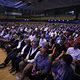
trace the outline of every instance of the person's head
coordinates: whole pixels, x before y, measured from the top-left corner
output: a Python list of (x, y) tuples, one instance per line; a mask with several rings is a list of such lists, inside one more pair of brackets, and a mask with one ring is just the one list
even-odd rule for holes
[(50, 37), (49, 42), (52, 43), (52, 38), (51, 39)]
[(80, 43), (77, 41), (75, 41), (74, 44), (74, 49), (78, 49), (80, 47)]
[(33, 38), (35, 39), (32, 41), (37, 42), (39, 43), (39, 38)]
[(15, 35), (14, 33), (13, 38), (18, 39), (19, 36), (16, 34)]
[(80, 42), (80, 34), (76, 39), (76, 41)]
[(25, 42), (27, 45), (31, 43), (30, 39), (26, 39)]
[[(79, 48), (80, 50), (80, 36), (78, 36), (75, 41), (76, 45), (77, 43), (77, 48)], [(74, 46), (75, 46), (75, 45), (74, 44)]]
[(60, 51), (60, 44), (56, 43), (55, 43), (54, 47), (56, 47), (56, 51)]
[(20, 35), (19, 38), (19, 40), (23, 40), (24, 39), (23, 35)]
[(34, 32), (32, 32), (32, 35), (34, 35)]
[(73, 59), (71, 55), (67, 54), (65, 55), (64, 55), (62, 59), (63, 59), (64, 62), (68, 65), (70, 65), (72, 63)]
[(43, 33), (41, 36), (42, 39), (46, 37), (45, 36)]
[(37, 48), (39, 45), (40, 44), (36, 41), (32, 41), (32, 43), (31, 44), (33, 49)]
[(60, 45), (63, 45), (64, 44), (63, 40), (60, 40)]
[(40, 50), (40, 54), (43, 58), (44, 57), (48, 54), (48, 48), (46, 47), (42, 47)]
[(69, 40), (73, 40), (72, 36), (70, 35), (68, 38)]

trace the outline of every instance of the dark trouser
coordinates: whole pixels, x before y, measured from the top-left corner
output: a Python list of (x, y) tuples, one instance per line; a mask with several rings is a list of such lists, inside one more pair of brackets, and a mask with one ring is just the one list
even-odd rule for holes
[(0, 39), (0, 44), (1, 48), (4, 48), (5, 41), (1, 40)]
[[(30, 76), (30, 80), (44, 80), (46, 76), (47, 75), (33, 75), (35, 76)], [(48, 80), (50, 80), (49, 78)]]
[(19, 64), (22, 60), (21, 57), (17, 58), (18, 57), (14, 57), (12, 60), (12, 67), (16, 69), (16, 71), (19, 71)]
[(12, 51), (11, 47), (7, 47), (6, 50), (7, 54), (11, 52)]
[(49, 72), (45, 79), (46, 80), (54, 80), (53, 75), (52, 77), (52, 72), (53, 71)]
[(18, 50), (17, 49), (12, 51), (11, 51), (7, 56), (4, 62), (6, 64), (8, 64), (10, 60), (11, 60), (18, 54)]

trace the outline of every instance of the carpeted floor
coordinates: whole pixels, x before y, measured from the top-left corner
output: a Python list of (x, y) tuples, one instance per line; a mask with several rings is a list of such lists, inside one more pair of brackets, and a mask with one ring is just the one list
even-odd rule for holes
[[(19, 73), (18, 73), (15, 75), (13, 75), (8, 71), (10, 67), (10, 62), (6, 68), (0, 69), (0, 80), (17, 80), (16, 77)], [(7, 54), (6, 54), (5, 50), (0, 49), (0, 64), (3, 62), (6, 57)], [(30, 80), (26, 78), (25, 80)]]
[[(16, 74), (14, 77), (13, 75), (9, 73), (8, 69), (10, 68), (10, 63), (6, 68), (2, 69), (0, 69), (0, 80), (17, 80), (16, 78)], [(0, 49), (0, 64), (3, 62), (6, 56), (6, 54), (5, 50)]]

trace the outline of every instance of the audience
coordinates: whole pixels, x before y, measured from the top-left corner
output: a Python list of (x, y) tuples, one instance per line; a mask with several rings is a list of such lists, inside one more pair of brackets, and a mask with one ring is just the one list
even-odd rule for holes
[(23, 40), (23, 36), (19, 36), (19, 39), (17, 47), (16, 47), (9, 53), (4, 61), (0, 66), (0, 68), (2, 68), (6, 67), (6, 66), (9, 62), (11, 60), (20, 52), (21, 52), (21, 51), (25, 44)]
[[(77, 66), (77, 60), (79, 63), (80, 57), (80, 25), (78, 24), (59, 23), (55, 23), (41, 22), (35, 22), (15, 23), (17, 22), (13, 23), (7, 22), (9, 23), (3, 24), (5, 23), (1, 23), (0, 26), (3, 26), (1, 27), (0, 28), (0, 47), (6, 51), (7, 52), (7, 56), (3, 63), (1, 65), (0, 63), (0, 68), (2, 68), (6, 67), (9, 62), (12, 61), (11, 64), (12, 64), (10, 69), (9, 69), (12, 74), (14, 74), (18, 72), (20, 72), (20, 74), (15, 78), (22, 80), (27, 76), (28, 78), (29, 76), (31, 80), (34, 78), (35, 80), (40, 79), (40, 80), (45, 79), (50, 80), (50, 78), (50, 77), (47, 78), (48, 75), (51, 76), (52, 79), (51, 80), (72, 80), (72, 77), (76, 70), (74, 70), (74, 73), (72, 67), (75, 67)], [(71, 68), (71, 64), (72, 66)], [(51, 74), (48, 74), (49, 73)]]

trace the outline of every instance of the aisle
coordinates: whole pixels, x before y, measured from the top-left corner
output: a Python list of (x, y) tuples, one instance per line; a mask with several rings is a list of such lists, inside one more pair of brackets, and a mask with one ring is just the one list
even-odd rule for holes
[[(0, 80), (17, 80), (16, 77), (19, 73), (15, 74), (17, 75), (12, 75), (12, 74), (8, 72), (10, 71), (8, 71), (10, 67), (10, 63), (9, 62), (8, 66), (2, 69), (0, 69)], [(7, 55), (5, 51), (6, 50), (2, 50), (0, 47), (0, 64), (4, 61)], [(25, 80), (30, 80), (27, 78), (25, 78)]]
[[(16, 74), (14, 77), (13, 75), (9, 73), (8, 69), (10, 68), (10, 63), (6, 68), (2, 69), (0, 69), (0, 80), (17, 80), (16, 78)], [(0, 49), (0, 64), (3, 62), (6, 56), (6, 52), (4, 50)], [(18, 74), (17, 73), (17, 75), (18, 75)]]

